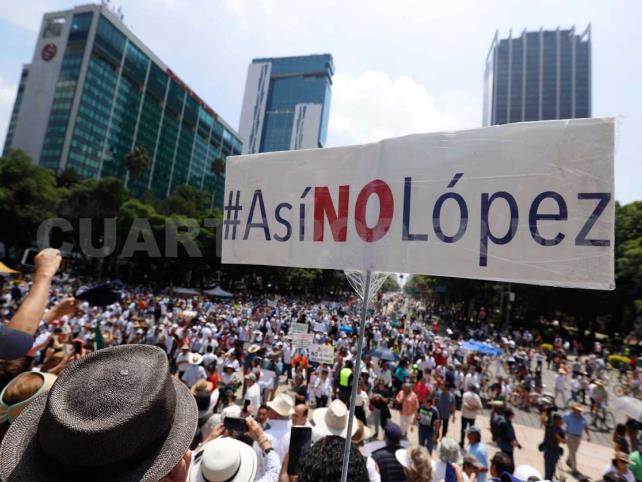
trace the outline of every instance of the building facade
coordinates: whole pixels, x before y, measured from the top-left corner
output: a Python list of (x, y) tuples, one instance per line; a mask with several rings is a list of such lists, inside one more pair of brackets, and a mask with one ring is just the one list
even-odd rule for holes
[(318, 148), (325, 146), (331, 97), (331, 87), (334, 70), (332, 55), (327, 54), (294, 57), (270, 58), (254, 59), (248, 69), (239, 130), (243, 143), (243, 154), (286, 150)]
[[(23, 149), (39, 164), (58, 172), (71, 167), (84, 178), (97, 178), (113, 176), (123, 179), (135, 195), (149, 190), (158, 198), (168, 197), (177, 187), (187, 184), (215, 194), (213, 201), (216, 205), (223, 205), (224, 173), (219, 170), (227, 155), (240, 154), (242, 147), (239, 135), (132, 33), (117, 15), (102, 5), (85, 5), (69, 10), (45, 14), (39, 33), (32, 62), (24, 66), (5, 142), (5, 149), (11, 147)], [(132, 179), (124, 163), (124, 157), (137, 146), (145, 147), (151, 160), (151, 167)]]
[(590, 25), (579, 35), (573, 26), (570, 30), (541, 30), (534, 32), (523, 31), (519, 37), (513, 37), (511, 32), (508, 38), (500, 39), (496, 33), (487, 56), (484, 83), (483, 125), (504, 124), (514, 122), (591, 117), (591, 33)]

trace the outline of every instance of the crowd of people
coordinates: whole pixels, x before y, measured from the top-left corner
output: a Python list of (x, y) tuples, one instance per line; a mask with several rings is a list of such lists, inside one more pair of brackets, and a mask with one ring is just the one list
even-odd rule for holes
[[(59, 271), (60, 253), (49, 248), (37, 255), (34, 275), (4, 284), (0, 301), (0, 422), (0, 475), (4, 481), (85, 480), (206, 481), (339, 481), (347, 437), (351, 440), (348, 481), (480, 482), (558, 480), (562, 452), (567, 450), (566, 464), (575, 476), (581, 473), (576, 454), (583, 436), (590, 440), (591, 416), (608, 402), (601, 378), (606, 369), (601, 352), (569, 362), (561, 355), (564, 343), (545, 353), (538, 349), (540, 341), (525, 329), (503, 334), (484, 324), (473, 335), (504, 351), (505, 355), (492, 357), (462, 348), (461, 338), (422, 305), (398, 294), (377, 300), (365, 323), (365, 352), (355, 351), (360, 324), (358, 305), (350, 300), (330, 301), (251, 296), (222, 300), (125, 285), (118, 281), (96, 287), (87, 281)], [(603, 477), (611, 481), (642, 482), (642, 459), (636, 423), (632, 421), (614, 432), (614, 456)], [(543, 475), (530, 465), (515, 466), (515, 451), (522, 447), (513, 425), (514, 407), (541, 409)], [(491, 455), (478, 418), (487, 407), (491, 408), (490, 429), (496, 452)], [(558, 371), (552, 395), (542, 399), (544, 365)], [(348, 434), (350, 402), (355, 402), (355, 422)], [(296, 336), (303, 324), (310, 336)], [(311, 347), (325, 347), (323, 358)], [(410, 444), (416, 430), (418, 444)], [(452, 428), (459, 416), (459, 430)]]

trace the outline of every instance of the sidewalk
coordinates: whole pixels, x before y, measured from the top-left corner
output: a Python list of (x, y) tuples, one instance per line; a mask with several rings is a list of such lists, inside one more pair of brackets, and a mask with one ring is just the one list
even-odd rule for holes
[[(534, 467), (544, 476), (544, 463), (542, 453), (538, 451), (538, 446), (543, 439), (544, 429), (515, 424), (514, 426), (518, 440), (524, 448), (522, 450), (516, 449), (515, 454), (515, 465), (530, 465)], [(610, 448), (583, 440), (577, 453), (578, 467), (584, 476), (592, 481), (601, 480), (602, 469), (609, 463), (613, 453)], [(499, 449), (491, 440), (488, 416), (478, 416), (475, 423), (482, 431), (482, 441), (486, 446), (490, 459)], [(459, 442), (460, 438), (460, 423), (461, 417), (458, 411), (455, 423), (450, 424), (448, 436)], [(576, 480), (565, 465), (566, 457), (568, 450), (564, 446), (565, 454), (561, 460), (559, 467), (563, 467), (567, 482), (572, 482)], [(407, 436), (414, 447), (418, 444), (417, 428)], [(392, 413), (394, 422), (399, 423), (399, 412), (393, 409)], [(436, 459), (436, 452), (433, 450), (433, 458)]]

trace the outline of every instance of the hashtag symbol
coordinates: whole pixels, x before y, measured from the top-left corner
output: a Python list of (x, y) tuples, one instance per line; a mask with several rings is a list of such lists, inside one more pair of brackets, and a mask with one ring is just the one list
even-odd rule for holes
[[(226, 219), (224, 220), (225, 232), (225, 240), (229, 239), (229, 229), (232, 225), (232, 235), (231, 239), (234, 240), (236, 239), (237, 226), (240, 225), (239, 214), (243, 207), (240, 204), (240, 191), (237, 189), (235, 203), (233, 200), (234, 191), (229, 191), (228, 204), (223, 207), (226, 213)], [(232, 217), (232, 212), (233, 214), (233, 220)]]

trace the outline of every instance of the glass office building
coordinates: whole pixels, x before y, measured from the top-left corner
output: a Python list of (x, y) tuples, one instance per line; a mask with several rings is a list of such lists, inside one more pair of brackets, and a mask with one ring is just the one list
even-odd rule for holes
[[(32, 63), (24, 68), (4, 147), (23, 148), (37, 163), (56, 171), (72, 167), (84, 178), (113, 176), (123, 179), (136, 195), (149, 191), (159, 198), (166, 198), (179, 186), (187, 184), (214, 193), (214, 205), (223, 205), (224, 173), (217, 173), (212, 167), (216, 160), (224, 161), (226, 156), (240, 154), (242, 147), (238, 134), (135, 36), (112, 11), (102, 5), (87, 5), (70, 10), (45, 14)], [(131, 178), (124, 162), (124, 157), (137, 146), (143, 146), (151, 158), (151, 167), (135, 179)]]
[(323, 147), (326, 140), (331, 94), (332, 77), (334, 70), (332, 56), (328, 54), (291, 57), (254, 59), (250, 65), (248, 70), (239, 131), (243, 142), (243, 153), (252, 153)]
[(574, 26), (568, 30), (541, 30), (534, 32), (523, 31), (519, 37), (513, 37), (510, 33), (508, 38), (500, 39), (496, 33), (486, 60), (483, 121), (484, 125), (504, 124), (514, 122), (591, 117), (591, 33), (590, 25), (581, 34), (577, 34)]

